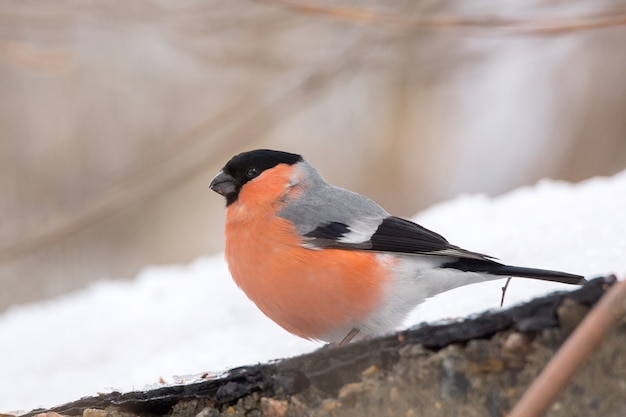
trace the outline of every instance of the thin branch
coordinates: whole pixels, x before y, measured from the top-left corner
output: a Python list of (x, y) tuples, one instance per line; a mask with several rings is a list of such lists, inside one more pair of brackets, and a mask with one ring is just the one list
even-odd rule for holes
[(626, 280), (617, 283), (605, 294), (547, 365), (512, 410), (508, 417), (530, 417), (541, 416), (545, 413), (556, 398), (565, 388), (574, 374), (598, 347), (604, 338), (626, 314)]
[(626, 25), (626, 10), (620, 9), (603, 13), (572, 16), (537, 16), (526, 18), (511, 18), (493, 15), (487, 15), (471, 17), (443, 16), (414, 17), (396, 13), (376, 11), (364, 8), (340, 6), (332, 6), (288, 0), (256, 0), (262, 2), (278, 6), (301, 13), (324, 15), (333, 18), (352, 22), (367, 23), (414, 31), (421, 30), (444, 29), (469, 29), (498, 31), (514, 35), (531, 35), (540, 36), (585, 31)]
[(502, 291), (500, 307), (503, 307), (504, 299), (505, 299), (505, 295), (512, 277), (508, 277), (505, 284), (501, 289)]

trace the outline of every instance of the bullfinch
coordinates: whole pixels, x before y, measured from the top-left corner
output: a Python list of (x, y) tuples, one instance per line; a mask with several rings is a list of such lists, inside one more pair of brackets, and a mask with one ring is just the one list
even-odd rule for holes
[(586, 280), (581, 276), (562, 272), (503, 265), (490, 256), (463, 249), (448, 242), (444, 237), (413, 222), (391, 215), (371, 199), (351, 191), (328, 184), (316, 169), (299, 155), (280, 151), (262, 149), (241, 153), (233, 157), (213, 179), (209, 187), (226, 198), (225, 256), (231, 275), (236, 283), (264, 314), (291, 333), (304, 338), (343, 344), (353, 339), (390, 332), (400, 325), (411, 310), (426, 299), (454, 288), (474, 283), (514, 276), (581, 285)]

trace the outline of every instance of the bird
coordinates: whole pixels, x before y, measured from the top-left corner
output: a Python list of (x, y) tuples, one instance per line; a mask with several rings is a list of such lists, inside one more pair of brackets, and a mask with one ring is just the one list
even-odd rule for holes
[(416, 223), (390, 214), (374, 201), (360, 194), (329, 184), (316, 169), (298, 154), (268, 149), (258, 149), (240, 153), (232, 157), (211, 181), (210, 188), (224, 197), (226, 202), (225, 232), (225, 259), (234, 282), (265, 315), (289, 332), (302, 338), (344, 345), (352, 341), (389, 333), (395, 330), (413, 309), (428, 298), (457, 287), (507, 277), (520, 277), (581, 285), (586, 281), (583, 276), (563, 272), (505, 265), (490, 256), (467, 250), (449, 243), (444, 237)]

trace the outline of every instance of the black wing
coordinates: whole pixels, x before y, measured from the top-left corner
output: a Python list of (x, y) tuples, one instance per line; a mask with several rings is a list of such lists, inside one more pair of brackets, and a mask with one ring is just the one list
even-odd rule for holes
[[(338, 222), (333, 222), (322, 225), (305, 235), (307, 239), (307, 245), (319, 248), (338, 248), (352, 250), (363, 250), (409, 254), (442, 255), (449, 255), (472, 259), (491, 259), (491, 257), (462, 249), (449, 243), (444, 237), (413, 222), (395, 216), (391, 216), (386, 218), (376, 227), (369, 231), (365, 230), (354, 230), (351, 226)], [(367, 226), (363, 223), (362, 228)]]
[(505, 276), (512, 276), (525, 277), (572, 284), (582, 284), (586, 282), (583, 276), (556, 271), (503, 265), (495, 261), (493, 257), (466, 250), (450, 244), (444, 237), (417, 224), (401, 218), (391, 216), (386, 218), (376, 227), (371, 227), (372, 231), (368, 232), (366, 223), (360, 225), (361, 230), (354, 230), (348, 225), (338, 222), (332, 222), (319, 227), (306, 234), (307, 240), (307, 245), (317, 248), (338, 248), (350, 250), (362, 250), (393, 253), (450, 256), (454, 257), (452, 261), (442, 264), (441, 268), (449, 268), (469, 272), (474, 272)]

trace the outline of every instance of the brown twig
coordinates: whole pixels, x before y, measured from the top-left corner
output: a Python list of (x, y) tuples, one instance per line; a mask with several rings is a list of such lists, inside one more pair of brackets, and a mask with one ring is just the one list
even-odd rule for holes
[(577, 370), (599, 345), (605, 336), (626, 314), (626, 281), (621, 281), (614, 285), (600, 300), (575, 331), (566, 341), (553, 358), (547, 365), (511, 411), (508, 417), (531, 417), (540, 416), (544, 414), (556, 398), (564, 389), (569, 381)]
[(409, 16), (405, 14), (377, 11), (365, 8), (342, 6), (332, 6), (289, 0), (257, 0), (302, 13), (317, 14), (351, 22), (368, 23), (408, 30), (419, 30), (453, 28), (495, 30), (514, 35), (548, 35), (584, 31), (626, 25), (626, 10), (619, 9), (604, 13), (573, 16), (535, 16), (527, 18), (510, 18), (502, 16), (491, 16), (487, 15), (470, 17), (442, 16), (431, 16), (425, 17)]
[(500, 307), (503, 307), (503, 305), (505, 297), (506, 292), (508, 288), (508, 286), (512, 278), (513, 277), (508, 277), (506, 282), (504, 286), (501, 288), (502, 292), (501, 299)]

